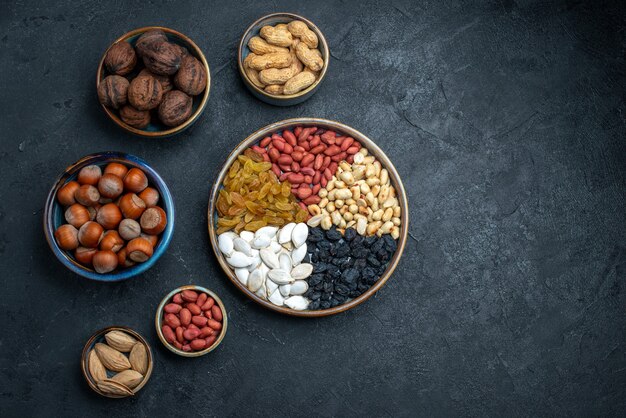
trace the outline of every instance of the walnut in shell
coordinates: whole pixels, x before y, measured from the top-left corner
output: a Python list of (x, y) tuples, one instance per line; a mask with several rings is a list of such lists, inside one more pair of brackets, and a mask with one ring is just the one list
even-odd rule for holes
[(190, 117), (192, 110), (192, 98), (183, 92), (178, 90), (172, 90), (165, 95), (160, 105), (159, 104), (158, 114), (161, 121), (166, 125), (171, 127), (180, 125)]
[(110, 75), (101, 81), (98, 87), (98, 93), (99, 101), (105, 106), (117, 109), (127, 103), (127, 95), (129, 84), (127, 79), (118, 75)]
[(128, 43), (123, 41), (115, 44), (108, 50), (105, 58), (104, 63), (109, 72), (119, 75), (125, 75), (131, 72), (137, 63), (137, 58), (134, 48)]
[(142, 129), (149, 125), (150, 121), (150, 112), (147, 110), (138, 110), (128, 104), (120, 109), (120, 118), (127, 124), (138, 129)]
[(170, 42), (156, 41), (146, 45), (143, 54), (143, 61), (146, 67), (153, 73), (163, 75), (171, 75), (177, 72), (181, 63), (181, 49)]
[(182, 60), (180, 68), (174, 77), (174, 83), (178, 89), (190, 95), (194, 96), (200, 94), (206, 88), (207, 80), (205, 69), (199, 60), (190, 55), (185, 55)]
[(128, 100), (132, 106), (139, 110), (148, 110), (156, 108), (161, 101), (163, 93), (161, 85), (154, 77), (147, 75), (135, 77), (131, 82), (128, 89)]

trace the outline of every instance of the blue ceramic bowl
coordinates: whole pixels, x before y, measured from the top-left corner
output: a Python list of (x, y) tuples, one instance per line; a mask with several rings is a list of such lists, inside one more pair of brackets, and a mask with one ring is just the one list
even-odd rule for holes
[[(245, 85), (255, 97), (264, 102), (272, 105), (281, 106), (289, 106), (301, 103), (307, 100), (316, 92), (327, 72), (330, 60), (330, 54), (328, 44), (322, 33), (313, 23), (301, 16), (289, 13), (275, 13), (263, 17), (254, 22), (245, 32), (240, 42), (238, 53), (238, 61), (239, 71)], [(259, 36), (260, 29), (264, 26), (268, 25), (272, 26), (282, 23), (288, 23), (294, 20), (300, 20), (306, 23), (310, 29), (317, 35), (319, 41), (318, 46), (324, 61), (324, 65), (317, 80), (311, 86), (297, 93), (290, 95), (274, 95), (266, 92), (252, 83), (244, 70), (243, 62), (250, 52), (248, 45), (249, 40), (255, 36)]]
[[(170, 192), (166, 184), (156, 171), (149, 166), (146, 162), (135, 156), (118, 152), (102, 152), (86, 156), (68, 167), (59, 177), (50, 191), (47, 198), (44, 211), (44, 233), (50, 247), (60, 262), (73, 272), (86, 278), (97, 281), (112, 282), (125, 280), (140, 274), (151, 268), (167, 249), (173, 233), (175, 217), (173, 200)], [(152, 255), (146, 262), (137, 264), (131, 267), (123, 269), (117, 269), (109, 273), (102, 274), (77, 262), (71, 253), (60, 248), (54, 237), (54, 232), (60, 225), (65, 224), (63, 208), (56, 199), (57, 192), (65, 183), (76, 179), (78, 172), (84, 167), (90, 165), (106, 166), (109, 162), (119, 162), (130, 168), (135, 167), (141, 169), (147, 176), (150, 186), (158, 190), (160, 197), (160, 205), (166, 211), (168, 222), (166, 228), (161, 235)]]
[[(198, 119), (205, 108), (208, 101), (211, 80), (209, 66), (207, 61), (201, 49), (189, 38), (183, 34), (174, 30), (168, 28), (155, 26), (136, 29), (123, 35), (107, 48), (100, 61), (97, 71), (96, 90), (103, 79), (109, 75), (104, 64), (104, 60), (109, 49), (114, 45), (120, 42), (127, 42), (134, 46), (138, 38), (144, 33), (151, 30), (160, 30), (164, 32), (170, 42), (175, 43), (188, 49), (189, 53), (197, 58), (204, 67), (207, 75), (207, 85), (203, 93), (193, 97), (192, 112), (190, 118), (177, 127), (169, 127), (163, 124), (159, 121), (157, 116), (153, 115), (150, 124), (145, 128), (141, 129), (133, 127), (127, 124), (120, 118), (117, 110), (101, 105), (106, 114), (119, 126), (123, 129), (134, 134), (145, 137), (156, 138), (168, 137), (182, 132), (188, 128)], [(141, 59), (139, 59), (135, 69), (125, 77), (131, 79), (135, 77), (144, 67)]]

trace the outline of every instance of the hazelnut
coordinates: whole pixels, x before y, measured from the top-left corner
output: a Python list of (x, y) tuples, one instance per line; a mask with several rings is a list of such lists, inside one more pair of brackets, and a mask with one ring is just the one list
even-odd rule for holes
[(145, 202), (139, 198), (136, 194), (132, 193), (128, 193), (122, 197), (119, 202), (119, 206), (125, 218), (134, 219), (138, 219), (142, 215), (146, 208)]
[(102, 175), (102, 171), (100, 167), (96, 165), (90, 165), (82, 168), (79, 172), (77, 178), (78, 183), (82, 185), (96, 185), (99, 181)]
[(116, 254), (112, 251), (108, 250), (103, 250), (95, 253), (92, 259), (92, 263), (94, 268), (97, 272), (102, 274), (111, 272), (117, 268), (118, 262), (118, 258)]
[(57, 194), (57, 199), (61, 205), (65, 206), (69, 206), (77, 202), (74, 196), (77, 189), (80, 188), (80, 184), (75, 181), (70, 181), (60, 188)]
[(138, 76), (131, 81), (128, 90), (128, 100), (132, 106), (139, 110), (148, 110), (156, 108), (162, 100), (162, 88), (159, 82), (155, 78), (145, 75), (143, 76)]
[(130, 267), (135, 264), (134, 262), (127, 257), (127, 252), (125, 247), (123, 248), (117, 252), (118, 260), (118, 265), (124, 267)]
[(109, 49), (104, 60), (104, 64), (111, 73), (123, 76), (131, 72), (137, 63), (137, 59), (135, 51), (129, 43), (123, 41), (115, 44)]
[(90, 214), (87, 208), (81, 204), (75, 203), (67, 208), (64, 215), (66, 222), (76, 228), (80, 228), (82, 225), (90, 220)]
[(178, 89), (192, 96), (198, 95), (206, 88), (207, 80), (205, 69), (198, 59), (190, 55), (186, 55), (181, 61), (181, 66), (174, 78), (174, 83)]
[(150, 112), (147, 110), (138, 110), (133, 107), (129, 105), (123, 106), (120, 111), (120, 118), (127, 124), (133, 127), (137, 128), (142, 129), (149, 125), (150, 121)]
[(163, 42), (168, 40), (164, 32), (160, 30), (152, 30), (147, 32), (146, 32), (139, 37), (135, 44), (135, 47), (139, 55), (144, 56), (145, 48), (150, 44), (156, 42)]
[(126, 174), (128, 170), (128, 169), (125, 165), (118, 163), (112, 162), (107, 165), (104, 170), (104, 174), (113, 174), (123, 179)]
[(169, 42), (159, 41), (161, 42), (153, 42), (146, 45), (143, 55), (143, 61), (147, 69), (156, 74), (165, 75), (172, 75), (179, 69), (181, 62), (181, 50)]
[(98, 183), (98, 189), (100, 193), (101, 197), (112, 199), (116, 198), (122, 194), (124, 187), (122, 178), (119, 177), (114, 174), (108, 173), (103, 175), (100, 179)]
[(148, 187), (145, 189), (140, 193), (139, 193), (138, 197), (144, 201), (146, 205), (146, 207), (149, 207), (156, 206), (159, 201), (160, 196), (159, 193), (156, 189), (151, 187)]
[(142, 76), (147, 75), (154, 77), (161, 85), (164, 94), (172, 90), (174, 86), (169, 76), (165, 75), (154, 74), (147, 69), (144, 69), (139, 72), (138, 76)]
[(94, 206), (99, 203), (100, 195), (98, 189), (90, 185), (86, 184), (81, 186), (76, 191), (74, 196), (76, 201), (81, 204), (85, 206)]
[(104, 230), (102, 226), (96, 222), (90, 221), (81, 226), (78, 232), (78, 239), (81, 245), (85, 247), (92, 248), (97, 247), (102, 237)]
[(64, 224), (57, 229), (54, 234), (57, 243), (61, 249), (66, 250), (72, 250), (77, 248), (79, 244), (78, 241), (78, 230), (73, 226), (68, 224)]
[(79, 246), (75, 251), (74, 255), (77, 261), (84, 265), (88, 266), (92, 264), (93, 257), (98, 250), (95, 248), (91, 248), (83, 247)]
[(123, 180), (126, 190), (134, 193), (138, 193), (144, 190), (148, 185), (148, 180), (146, 175), (141, 169), (137, 168), (131, 168), (126, 175)]
[(143, 232), (150, 235), (157, 235), (161, 233), (165, 230), (167, 223), (167, 216), (165, 212), (162, 208), (157, 206), (146, 209), (141, 216), (140, 221), (140, 225)]
[(129, 83), (127, 79), (121, 76), (115, 75), (110, 75), (102, 80), (98, 88), (98, 94), (99, 100), (103, 105), (117, 109), (127, 103), (127, 94)]
[(134, 239), (129, 242), (126, 248), (128, 258), (136, 262), (144, 262), (150, 258), (153, 254), (153, 248), (149, 241), (143, 238), (139, 237)]
[(107, 229), (115, 229), (119, 224), (122, 220), (122, 212), (116, 204), (112, 203), (109, 203), (104, 205), (97, 211), (96, 220), (103, 228)]
[(141, 228), (139, 223), (132, 219), (124, 219), (119, 226), (118, 232), (121, 237), (126, 240), (131, 240), (140, 236), (141, 232)]
[(188, 119), (192, 112), (192, 100), (190, 96), (178, 90), (174, 90), (167, 93), (164, 97), (158, 109), (158, 114), (161, 121), (168, 126), (175, 126), (179, 125)]

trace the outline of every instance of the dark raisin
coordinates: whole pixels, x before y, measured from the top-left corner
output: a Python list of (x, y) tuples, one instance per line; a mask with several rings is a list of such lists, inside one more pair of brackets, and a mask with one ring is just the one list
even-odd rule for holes
[(314, 286), (322, 282), (324, 277), (323, 276), (322, 274), (314, 274), (310, 276), (308, 280), (308, 284), (311, 286)]
[(322, 241), (324, 239), (324, 235), (321, 229), (315, 228), (309, 230), (308, 241), (315, 243)]
[(373, 255), (371, 255), (367, 257), (367, 261), (371, 266), (378, 267), (381, 265), (380, 261)]
[(346, 285), (339, 283), (335, 285), (335, 291), (339, 294), (343, 295), (347, 295), (348, 294), (350, 290)]
[(328, 309), (332, 306), (331, 305), (330, 301), (326, 300), (324, 302), (323, 300), (320, 304), (321, 309)]
[(318, 300), (320, 299), (322, 294), (318, 291), (315, 291), (311, 293), (309, 297), (312, 300)]
[(346, 283), (353, 283), (357, 281), (359, 277), (359, 272), (358, 270), (353, 268), (348, 268), (350, 269), (345, 270), (342, 275), (342, 280)]
[(345, 231), (344, 235), (344, 239), (347, 241), (352, 241), (357, 235), (357, 233), (355, 229), (351, 228), (347, 228)]
[(319, 300), (315, 300), (311, 302), (310, 302), (308, 306), (308, 309), (311, 310), (318, 310), (320, 307), (320, 302)]
[(335, 256), (341, 258), (347, 256), (351, 251), (350, 247), (347, 243), (343, 243), (345, 244), (338, 246), (335, 250)]
[(341, 239), (342, 237), (341, 233), (335, 229), (333, 228), (332, 228), (327, 231), (326, 232), (326, 238), (331, 241), (337, 241)]

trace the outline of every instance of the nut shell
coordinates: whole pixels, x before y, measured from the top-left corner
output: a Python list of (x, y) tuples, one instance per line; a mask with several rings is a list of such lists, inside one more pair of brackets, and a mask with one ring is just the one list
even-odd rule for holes
[(154, 77), (147, 75), (135, 77), (131, 82), (128, 89), (128, 100), (133, 107), (139, 110), (148, 110), (156, 108), (161, 101), (163, 93), (161, 85)]
[(177, 72), (181, 64), (181, 49), (168, 42), (158, 41), (147, 44), (143, 53), (143, 61), (147, 69), (155, 74), (166, 75), (171, 75)]
[(158, 42), (163, 42), (167, 41), (167, 37), (163, 31), (159, 30), (152, 30), (147, 32), (146, 32), (139, 37), (135, 45), (136, 50), (140, 56), (143, 56), (147, 46), (153, 43)]
[(182, 91), (174, 90), (167, 93), (164, 97), (158, 109), (158, 114), (161, 121), (168, 126), (177, 126), (188, 120), (192, 112), (192, 98)]
[(133, 107), (129, 105), (123, 106), (120, 111), (120, 118), (127, 124), (138, 129), (142, 129), (149, 125), (150, 121), (150, 112), (146, 110), (138, 110)]
[(111, 73), (123, 76), (131, 72), (137, 63), (137, 58), (134, 48), (127, 42), (123, 41), (115, 44), (109, 49), (104, 60), (104, 64)]
[(117, 176), (123, 179), (127, 172), (128, 172), (128, 168), (124, 165), (119, 163), (113, 162), (107, 165), (104, 170), (104, 174), (112, 174)]
[(126, 249), (128, 256), (132, 261), (139, 262), (144, 262), (152, 256), (153, 252), (153, 248), (151, 244), (148, 240), (144, 238), (139, 237), (130, 241), (127, 246)]
[(76, 191), (80, 188), (80, 184), (75, 181), (70, 181), (60, 188), (57, 194), (57, 199), (61, 205), (65, 206), (69, 206), (77, 202), (74, 196)]
[(149, 70), (145, 68), (139, 72), (138, 76), (144, 76), (146, 75), (154, 77), (160, 83), (163, 90), (163, 94), (167, 93), (167, 92), (173, 90), (174, 86), (170, 77), (166, 75), (161, 75), (150, 72)]
[(165, 230), (167, 223), (167, 217), (166, 213), (161, 207), (155, 206), (145, 210), (141, 217), (140, 222), (141, 227), (144, 232), (151, 235), (157, 235), (161, 233)]
[[(118, 262), (117, 256), (114, 252), (109, 250), (99, 251), (93, 256), (92, 263), (95, 270), (99, 273), (109, 273), (117, 268)], [(102, 359), (104, 364), (104, 359), (100, 358)]]
[(81, 245), (85, 247), (92, 248), (97, 247), (103, 235), (104, 230), (102, 226), (96, 222), (90, 221), (81, 226), (78, 233), (78, 239)]
[(138, 193), (144, 190), (148, 185), (148, 180), (145, 174), (141, 169), (135, 168), (131, 168), (128, 172), (124, 178), (124, 185), (127, 191), (135, 193)]
[(122, 219), (122, 214), (119, 208), (115, 203), (109, 203), (104, 205), (97, 211), (96, 220), (102, 227), (108, 230), (117, 228)]
[(95, 248), (82, 247), (80, 246), (75, 250), (74, 255), (78, 262), (86, 266), (91, 266), (93, 257), (98, 250)]
[(119, 206), (125, 218), (134, 219), (138, 219), (142, 214), (146, 208), (145, 202), (141, 199), (134, 193), (127, 193), (120, 199)]
[(127, 79), (118, 75), (110, 75), (103, 79), (98, 87), (98, 96), (100, 103), (110, 108), (118, 109), (127, 103), (127, 94), (129, 83)]
[(78, 230), (73, 226), (69, 224), (64, 224), (57, 229), (54, 234), (57, 243), (61, 249), (66, 250), (72, 250), (77, 248), (79, 244), (78, 239)]
[(190, 55), (185, 55), (182, 60), (180, 68), (174, 77), (174, 82), (177, 88), (187, 94), (193, 96), (197, 95), (203, 92), (207, 84), (207, 76), (204, 67), (198, 59)]
[(93, 206), (99, 204), (100, 194), (97, 188), (91, 185), (86, 184), (81, 186), (76, 190), (75, 194), (75, 198), (77, 202), (85, 206)]
[(98, 183), (98, 190), (101, 196), (105, 198), (112, 199), (117, 198), (123, 191), (124, 186), (122, 179), (114, 174), (108, 173), (103, 175), (100, 179)]

